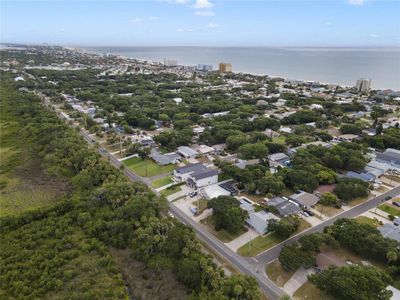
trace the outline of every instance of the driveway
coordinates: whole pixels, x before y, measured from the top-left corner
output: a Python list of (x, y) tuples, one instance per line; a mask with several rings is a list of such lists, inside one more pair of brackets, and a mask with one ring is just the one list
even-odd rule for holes
[(241, 235), (235, 239), (228, 243), (225, 243), (225, 245), (231, 249), (231, 250), (236, 252), (240, 247), (247, 243), (251, 240), (259, 236), (259, 234), (255, 231), (253, 229), (249, 229), (247, 232)]
[(297, 289), (298, 289), (304, 284), (308, 281), (307, 276), (316, 272), (312, 269), (307, 269), (307, 270), (302, 267), (296, 271), (293, 275), (285, 284), (283, 288), (287, 294), (291, 296), (295, 293)]
[(181, 185), (181, 191), (178, 192), (167, 196), (167, 200), (170, 202), (172, 202), (174, 200), (187, 195), (189, 193), (194, 191), (195, 190), (191, 188), (186, 185)]

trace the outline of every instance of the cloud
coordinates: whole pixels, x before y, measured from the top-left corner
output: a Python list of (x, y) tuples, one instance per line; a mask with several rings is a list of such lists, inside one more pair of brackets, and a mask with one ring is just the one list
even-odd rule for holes
[(195, 14), (197, 16), (208, 17), (216, 15), (213, 13), (215, 12), (209, 11), (196, 11)]
[(141, 19), (139, 18), (134, 18), (130, 20), (130, 22), (137, 23), (141, 22)]
[(327, 26), (331, 26), (334, 24), (332, 22), (328, 21), (326, 21), (325, 24)]
[(373, 38), (378, 38), (379, 36), (379, 35), (372, 33), (368, 35), (370, 36), (368, 37)]
[(210, 8), (214, 6), (214, 4), (213, 4), (207, 0), (196, 0), (195, 4), (194, 5), (195, 8), (198, 9), (206, 9)]
[(156, 21), (160, 18), (153, 16), (151, 16), (150, 18), (149, 16), (149, 20)]
[(348, 0), (348, 3), (352, 5), (359, 6), (363, 5), (365, 2), (365, 0)]
[(219, 26), (220, 25), (216, 24), (210, 22), (206, 27), (209, 28), (218, 28)]

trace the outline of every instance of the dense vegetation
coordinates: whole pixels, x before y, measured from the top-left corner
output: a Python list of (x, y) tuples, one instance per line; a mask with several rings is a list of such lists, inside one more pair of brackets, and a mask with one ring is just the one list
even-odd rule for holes
[(36, 298), (55, 299), (59, 298), (82, 299), (100, 298), (105, 299), (128, 298), (123, 281), (108, 250), (109, 247), (122, 248), (130, 248), (134, 257), (155, 269), (171, 269), (185, 285), (192, 298), (245, 299), (257, 299), (261, 296), (254, 278), (236, 275), (226, 278), (222, 271), (213, 261), (211, 257), (202, 252), (192, 230), (173, 219), (160, 217), (160, 213), (165, 207), (165, 202), (157, 197), (141, 184), (128, 182), (119, 171), (112, 167), (84, 143), (74, 130), (70, 129), (59, 120), (54, 113), (44, 108), (37, 97), (32, 94), (22, 94), (13, 91), (14, 87), (10, 84), (2, 86), (2, 108), (14, 117), (20, 127), (20, 138), (25, 140), (42, 158), (43, 166), (48, 174), (70, 181), (73, 188), (72, 194), (69, 198), (50, 208), (33, 211), (17, 216), (2, 217), (1, 222), (1, 296), (5, 298)]

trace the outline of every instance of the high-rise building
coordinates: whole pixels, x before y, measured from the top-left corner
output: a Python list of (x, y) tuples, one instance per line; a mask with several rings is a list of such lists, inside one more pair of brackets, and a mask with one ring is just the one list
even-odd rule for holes
[(356, 83), (356, 88), (358, 92), (369, 92), (371, 85), (371, 79), (358, 79)]
[(213, 65), (199, 64), (197, 66), (197, 70), (202, 71), (207, 71), (205, 72), (213, 71)]
[(222, 73), (227, 73), (232, 72), (232, 65), (230, 63), (226, 63), (222, 62), (219, 65), (219, 72)]
[(178, 65), (177, 60), (170, 59), (164, 58), (164, 66), (171, 67), (176, 66)]

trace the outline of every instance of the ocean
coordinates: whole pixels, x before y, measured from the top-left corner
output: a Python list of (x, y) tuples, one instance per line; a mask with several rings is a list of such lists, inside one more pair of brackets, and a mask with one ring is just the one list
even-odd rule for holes
[(348, 86), (354, 86), (358, 78), (370, 78), (372, 82), (372, 88), (379, 89), (389, 89), (400, 90), (400, 48), (289, 48), (245, 47), (79, 47), (85, 50), (100, 53), (111, 53), (133, 58), (162, 62), (165, 58), (177, 60), (178, 64), (185, 65), (210, 64), (217, 68), (219, 62), (227, 62), (232, 64), (234, 72), (242, 72), (274, 76), (279, 76), (290, 79), (337, 84)]

